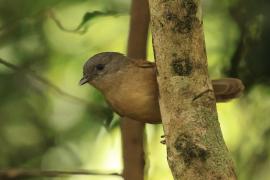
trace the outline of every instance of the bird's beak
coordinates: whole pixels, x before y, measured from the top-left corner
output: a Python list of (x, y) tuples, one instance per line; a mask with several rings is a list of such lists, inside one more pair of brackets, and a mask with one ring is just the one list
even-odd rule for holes
[(79, 85), (83, 85), (87, 83), (88, 81), (88, 77), (85, 77), (85, 76), (79, 81)]

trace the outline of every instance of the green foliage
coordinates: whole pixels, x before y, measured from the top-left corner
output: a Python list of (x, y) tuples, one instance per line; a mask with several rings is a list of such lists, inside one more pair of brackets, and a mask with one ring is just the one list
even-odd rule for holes
[(75, 30), (75, 31), (79, 31), (83, 26), (94, 18), (102, 16), (117, 15), (118, 13), (114, 11), (100, 12), (102, 11), (94, 11), (92, 12), (87, 12), (85, 13), (81, 22)]
[[(121, 150), (119, 126), (119, 117), (110, 110), (101, 94), (89, 86), (79, 87), (78, 82), (82, 74), (82, 64), (93, 54), (104, 51), (117, 51), (125, 53), (128, 29), (128, 13), (129, 1), (113, 0), (88, 1), (84, 0), (77, 1), (68, 0), (0, 0), (0, 58), (18, 66), (18, 69), (11, 69), (0, 64), (0, 169), (15, 168), (73, 170), (80, 169), (96, 169), (120, 172), (122, 167), (121, 160)], [(219, 116), (222, 129), (226, 142), (234, 158), (240, 179), (268, 179), (270, 175), (268, 171), (270, 147), (269, 142), (270, 126), (267, 115), (270, 100), (269, 93), (269, 64), (268, 57), (270, 17), (269, 8), (269, 3), (261, 1), (246, 1), (242, 0), (220, 1), (206, 0), (204, 4), (204, 24), (210, 72), (211, 77), (216, 78), (227, 75), (242, 77), (248, 89), (245, 96), (238, 100), (230, 103), (218, 105)], [(162, 125), (147, 125), (148, 156), (150, 161), (149, 172), (149, 179), (159, 180), (171, 177), (166, 160), (165, 147), (159, 143), (162, 132)], [(153, 53), (149, 43), (149, 57), (153, 57)], [(39, 76), (43, 77), (43, 80), (33, 76), (32, 70)]]

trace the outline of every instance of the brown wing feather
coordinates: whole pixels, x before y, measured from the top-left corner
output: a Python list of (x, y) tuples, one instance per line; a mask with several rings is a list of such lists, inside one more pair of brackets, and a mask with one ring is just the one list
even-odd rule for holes
[(141, 59), (130, 59), (131, 62), (138, 67), (145, 68), (151, 68), (155, 67), (155, 63), (151, 62)]
[(231, 100), (231, 99), (239, 97), (242, 93), (244, 89), (244, 86), (241, 80), (234, 78), (223, 78), (225, 79), (213, 80), (212, 81), (213, 87), (215, 95), (217, 102), (225, 102)]

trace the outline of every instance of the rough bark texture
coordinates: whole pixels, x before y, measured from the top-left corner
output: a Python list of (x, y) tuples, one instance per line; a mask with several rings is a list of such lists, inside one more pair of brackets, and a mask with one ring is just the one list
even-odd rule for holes
[(187, 180), (236, 179), (235, 171), (226, 146), (223, 139), (218, 119), (214, 95), (212, 85), (208, 76), (206, 55), (203, 28), (201, 5), (199, 0), (150, 0), (151, 24), (155, 57), (157, 65), (157, 77), (160, 93), (160, 105), (162, 118), (166, 137), (167, 153), (168, 162), (175, 179)]
[[(145, 163), (144, 142), (144, 130), (145, 124), (128, 118), (122, 118), (121, 123), (122, 139), (124, 168), (123, 173), (124, 179), (129, 180), (144, 180)], [(147, 41), (149, 22), (149, 8), (147, 0), (132, 0), (131, 12), (130, 29), (128, 43), (128, 50), (127, 54), (129, 57), (141, 59), (146, 59)]]

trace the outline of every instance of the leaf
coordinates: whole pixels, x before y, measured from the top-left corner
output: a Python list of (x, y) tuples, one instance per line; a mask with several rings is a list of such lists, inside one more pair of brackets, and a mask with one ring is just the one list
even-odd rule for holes
[(81, 22), (75, 30), (75, 31), (79, 31), (86, 23), (93, 19), (97, 17), (104, 16), (109, 16), (118, 15), (119, 13), (120, 12), (112, 11), (103, 12), (99, 11), (95, 11), (91, 12), (86, 12), (83, 17)]
[[(53, 10), (48, 10), (47, 15), (48, 13), (48, 17), (50, 17), (60, 29), (66, 32), (75, 33), (83, 34), (88, 31), (87, 30), (86, 23), (97, 17), (106, 16), (111, 16), (115, 15), (115, 16), (120, 14), (120, 12), (112, 11), (101, 12), (101, 11), (86, 12), (83, 17), (79, 25), (74, 29), (68, 29), (64, 27), (62, 23), (56, 16)], [(85, 29), (82, 29), (83, 28)]]

